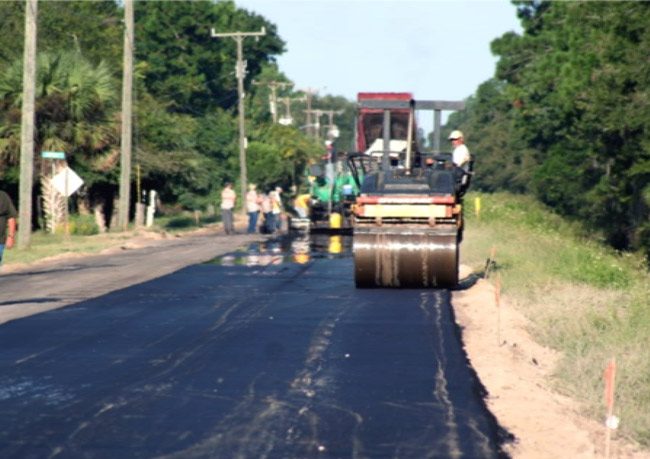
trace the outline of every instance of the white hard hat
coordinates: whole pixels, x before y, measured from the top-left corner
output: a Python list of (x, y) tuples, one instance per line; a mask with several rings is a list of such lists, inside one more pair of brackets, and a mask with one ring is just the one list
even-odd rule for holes
[(464, 138), (463, 132), (459, 130), (455, 130), (451, 132), (448, 138), (450, 140), (455, 140), (460, 138)]

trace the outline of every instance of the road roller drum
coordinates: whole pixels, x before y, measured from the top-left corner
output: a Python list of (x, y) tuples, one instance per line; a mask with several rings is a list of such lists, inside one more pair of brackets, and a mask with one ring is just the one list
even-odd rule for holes
[(378, 287), (413, 288), (452, 288), (458, 283), (458, 248), (456, 228), (436, 229), (408, 228), (399, 227), (395, 228), (356, 228), (353, 245), (356, 286), (361, 288)]

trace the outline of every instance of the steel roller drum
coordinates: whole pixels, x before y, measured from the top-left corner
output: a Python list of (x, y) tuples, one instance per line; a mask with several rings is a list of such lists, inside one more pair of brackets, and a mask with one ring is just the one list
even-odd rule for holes
[(357, 287), (393, 287), (416, 288), (431, 287), (448, 288), (455, 287), (458, 282), (458, 249), (456, 229), (417, 229), (401, 228), (378, 229), (355, 228), (353, 247), (355, 271), (355, 283)]

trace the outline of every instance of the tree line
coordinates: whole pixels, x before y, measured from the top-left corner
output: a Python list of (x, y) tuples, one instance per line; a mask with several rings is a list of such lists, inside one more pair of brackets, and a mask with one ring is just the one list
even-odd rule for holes
[[(203, 209), (218, 202), (218, 193), (226, 181), (236, 181), (239, 176), (238, 147), (236, 57), (234, 40), (211, 38), (210, 29), (227, 32), (266, 29), (266, 36), (246, 42), (244, 48), (247, 133), (248, 178), (263, 189), (278, 185), (286, 189), (300, 185), (307, 164), (324, 154), (323, 142), (305, 127), (306, 117), (300, 88), (285, 88), (277, 95), (291, 102), (293, 124), (274, 123), (269, 100), (271, 92), (268, 83), (274, 81), (291, 82), (278, 67), (275, 59), (285, 51), (285, 44), (274, 25), (263, 17), (236, 6), (233, 1), (135, 2), (135, 48), (133, 146), (133, 166), (137, 168), (138, 189), (156, 189), (163, 203), (183, 209)], [(80, 210), (100, 207), (110, 213), (119, 190), (120, 124), (120, 104), (124, 24), (121, 1), (98, 1), (40, 2), (39, 7), (36, 100), (35, 169), (35, 203), (40, 192), (38, 177), (49, 172), (48, 165), (40, 157), (40, 151), (65, 151), (69, 166), (83, 178), (85, 185), (75, 197), (75, 207)], [(0, 2), (0, 149), (0, 184), (15, 196), (19, 181), (24, 1)], [(352, 104), (341, 97), (316, 95), (311, 103), (322, 109), (344, 110), (339, 126), (341, 132), (340, 145), (351, 143), (354, 111)], [(286, 107), (278, 102), (275, 109), (283, 114)]]
[(507, 33), (492, 42), (491, 49), (498, 58), (495, 76), (482, 84), (468, 101), (468, 110), (450, 116), (449, 123), (466, 130), (476, 155), (476, 186), (485, 191), (504, 189), (519, 193), (531, 193), (563, 215), (580, 220), (615, 248), (622, 250), (642, 250), (650, 258), (650, 69), (647, 62), (650, 51), (650, 2), (582, 2), (514, 1), (523, 29), (522, 33)]

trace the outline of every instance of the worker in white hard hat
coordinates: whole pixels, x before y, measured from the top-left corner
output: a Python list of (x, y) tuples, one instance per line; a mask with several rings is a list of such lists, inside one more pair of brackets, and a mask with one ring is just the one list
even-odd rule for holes
[(467, 147), (464, 143), (464, 137), (463, 133), (459, 130), (453, 130), (450, 134), (448, 138), (451, 142), (453, 147), (452, 158), (453, 162), (458, 166), (464, 169), (468, 169), (471, 158), (470, 153)]

